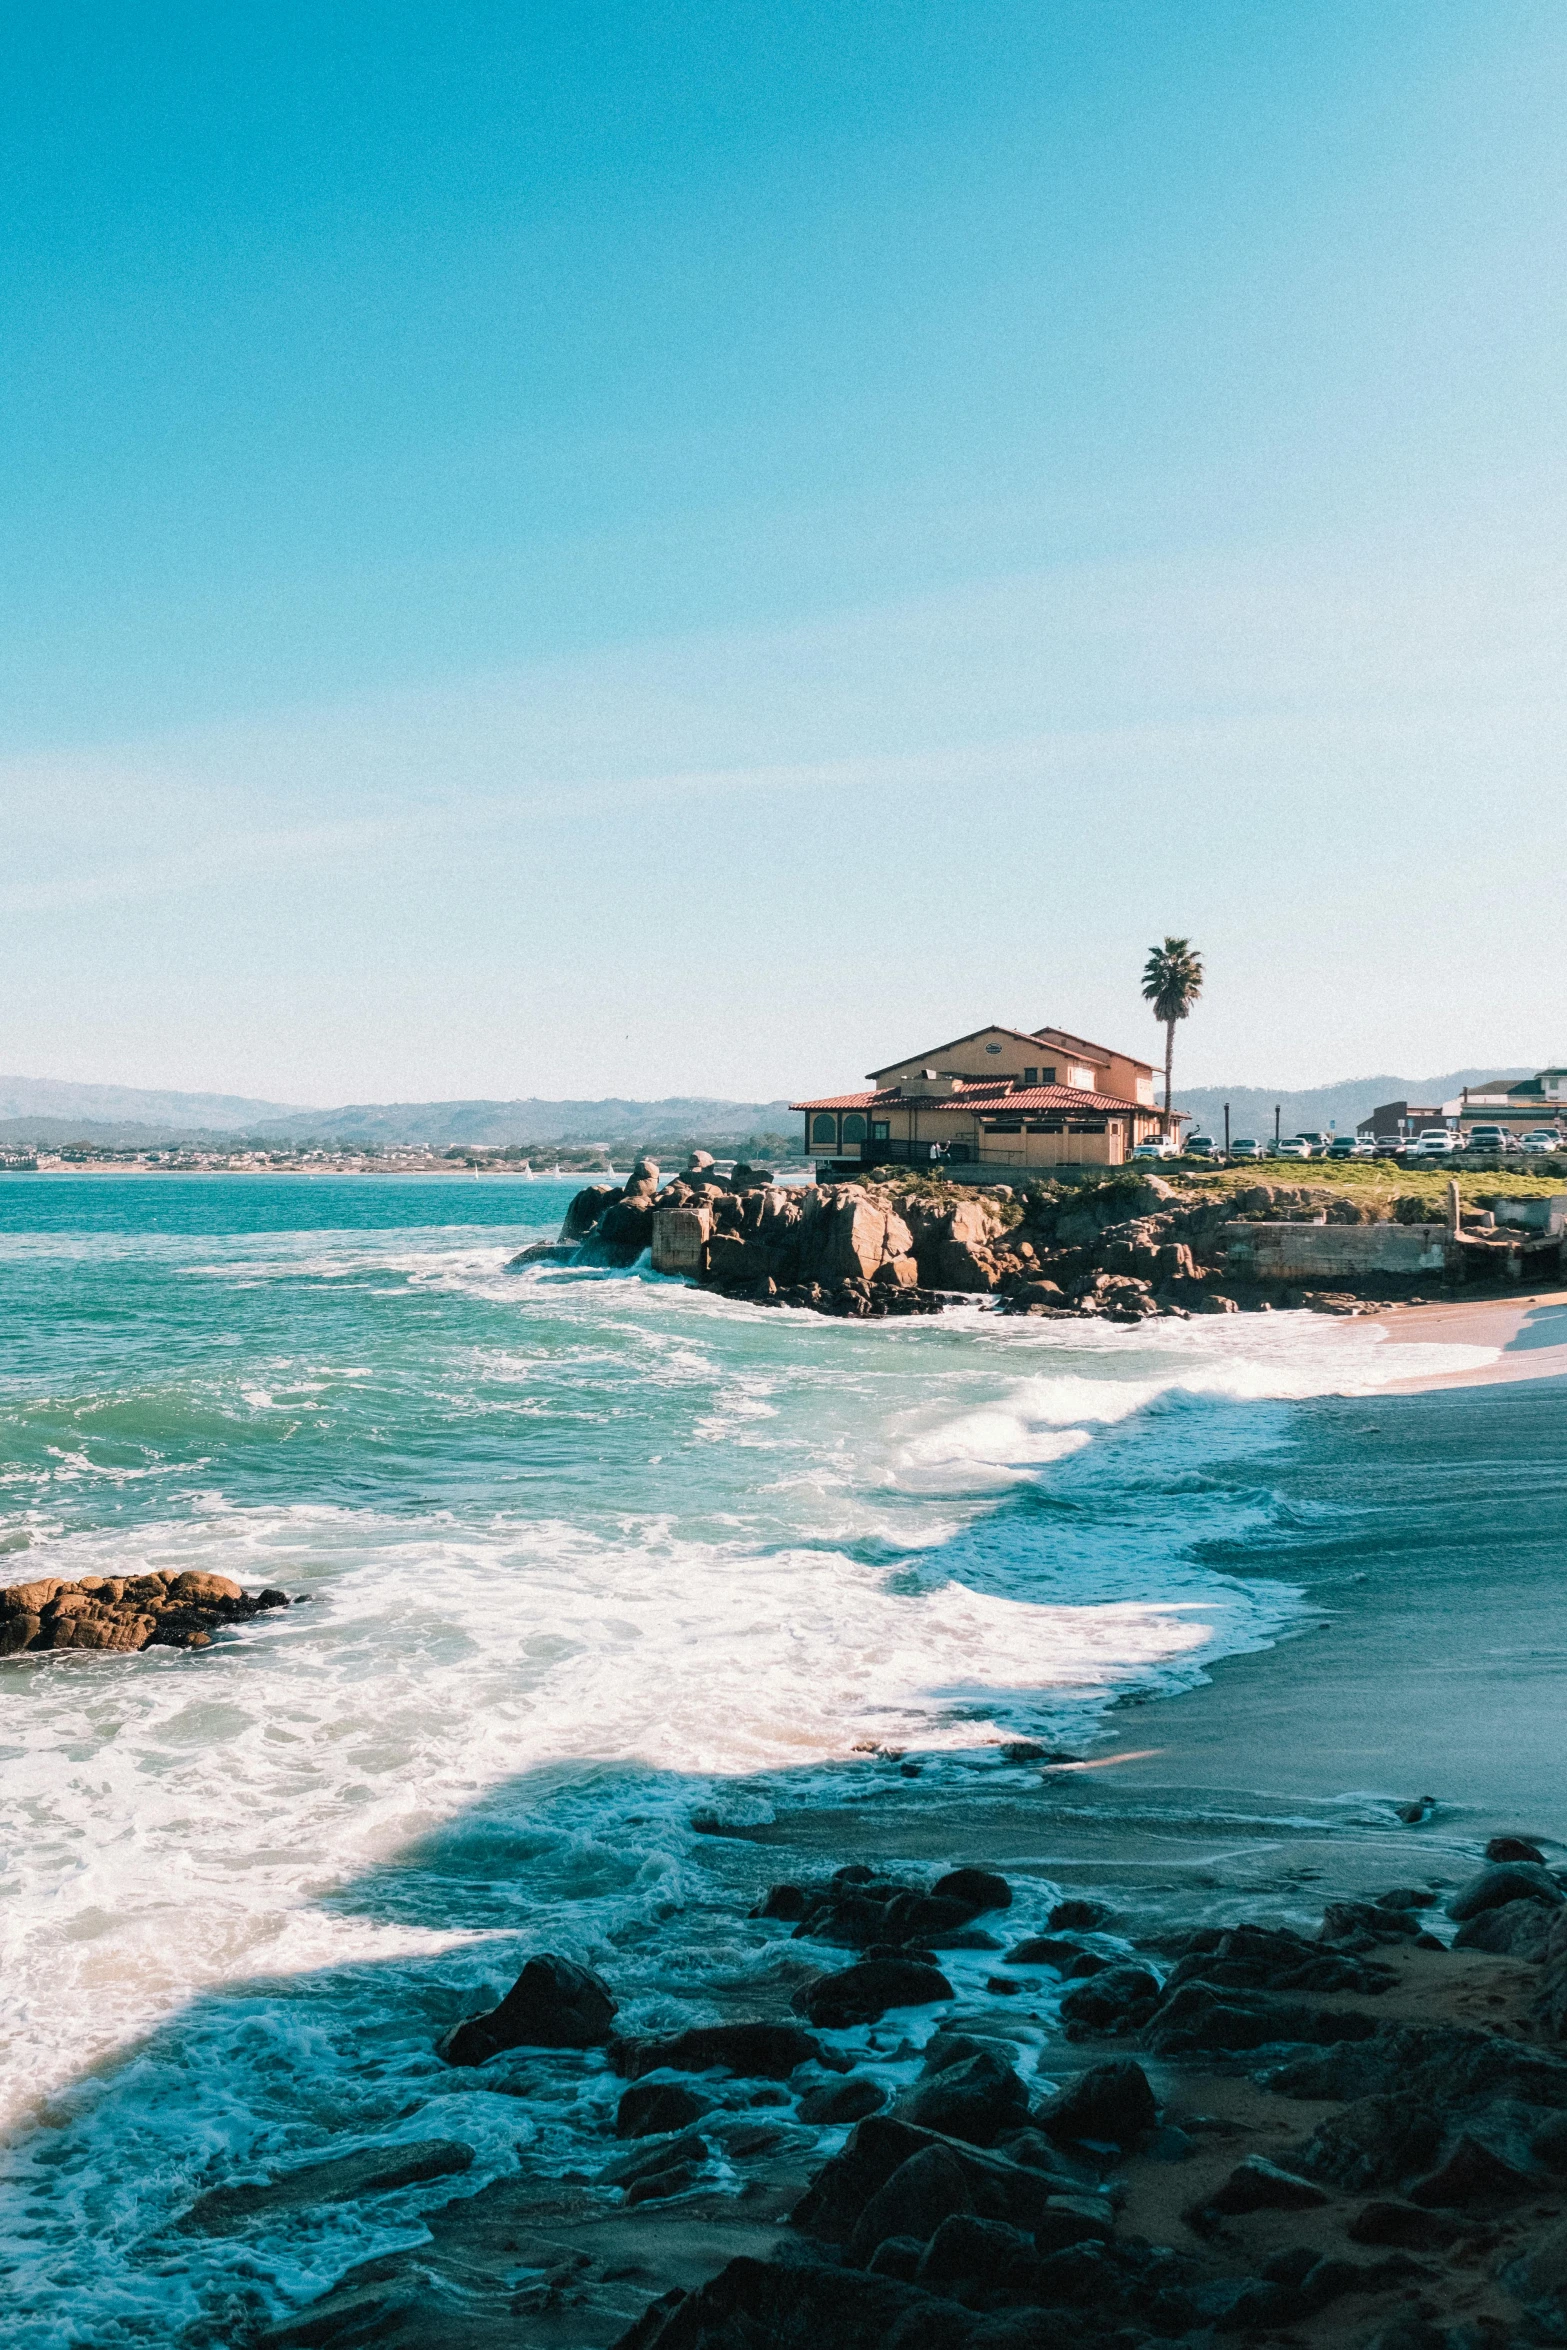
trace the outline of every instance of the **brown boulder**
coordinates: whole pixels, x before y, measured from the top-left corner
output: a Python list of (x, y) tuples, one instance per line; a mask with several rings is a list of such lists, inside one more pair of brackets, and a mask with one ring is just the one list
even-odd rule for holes
[(889, 1257), (880, 1265), (872, 1277), (875, 1284), (882, 1287), (909, 1288), (917, 1287), (919, 1283), (919, 1271), (916, 1259), (911, 1255), (904, 1254)]
[(844, 1188), (844, 1196), (820, 1218), (812, 1276), (826, 1283), (848, 1278), (870, 1279), (888, 1253), (899, 1255), (907, 1253), (910, 1243), (907, 1226), (894, 1218), (901, 1244), (888, 1251), (888, 1211), (851, 1186)]
[(223, 1576), (200, 1571), (184, 1571), (176, 1576), (168, 1587), (168, 1598), (185, 1605), (208, 1605), (228, 1601), (241, 1600), (246, 1596), (239, 1584)]
[(0, 1591), (0, 1613), (29, 1613), (37, 1615), (67, 1586), (60, 1578), (45, 1578), (12, 1586)]
[(989, 1293), (998, 1286), (1002, 1274), (995, 1258), (988, 1248), (967, 1241), (950, 1239), (938, 1243), (934, 1252), (934, 1262), (929, 1264), (928, 1278), (931, 1286), (967, 1294)]
[(39, 1647), (134, 1652), (146, 1647), (158, 1625), (153, 1616), (102, 1609), (45, 1621)]

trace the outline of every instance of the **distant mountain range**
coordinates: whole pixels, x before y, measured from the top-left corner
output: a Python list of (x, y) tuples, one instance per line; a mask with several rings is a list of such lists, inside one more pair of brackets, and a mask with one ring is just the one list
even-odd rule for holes
[[(179, 1141), (215, 1143), (234, 1136), (281, 1142), (427, 1145), (627, 1142), (738, 1141), (797, 1133), (797, 1121), (785, 1100), (741, 1102), (705, 1097), (579, 1100), (512, 1099), (352, 1105), (316, 1110), (243, 1097), (0, 1077), (0, 1141), (49, 1145), (78, 1140), (108, 1145), (156, 1147)], [(1301, 1091), (1250, 1087), (1176, 1088), (1176, 1106), (1194, 1116), (1199, 1129), (1222, 1134), (1224, 1104), (1230, 1104), (1232, 1136), (1271, 1137), (1276, 1103), (1285, 1135), (1304, 1129), (1351, 1128), (1381, 1102), (1400, 1098), (1435, 1106), (1488, 1077), (1530, 1073), (1487, 1066), (1418, 1079), (1379, 1075)]]
[(785, 1101), (741, 1102), (703, 1097), (668, 1097), (658, 1100), (481, 1100), (351, 1105), (318, 1110), (233, 1096), (192, 1094), (0, 1077), (0, 1141), (57, 1144), (77, 1139), (107, 1145), (152, 1147), (183, 1140), (210, 1142), (234, 1136), (279, 1142), (430, 1145), (625, 1142), (649, 1144), (701, 1137), (716, 1141), (795, 1133), (798, 1122)]

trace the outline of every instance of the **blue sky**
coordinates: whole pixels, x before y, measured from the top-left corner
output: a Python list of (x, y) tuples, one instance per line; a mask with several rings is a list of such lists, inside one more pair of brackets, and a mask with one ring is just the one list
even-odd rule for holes
[(177, 9), (36, 11), (16, 30), (4, 104), (0, 716), (8, 961), (0, 1065), (22, 1073), (255, 1092), (281, 1098), (778, 1091), (820, 1086), (986, 1018), (1060, 1022), (1155, 1055), (1135, 978), (1148, 943), (1173, 928), (1206, 948), (1211, 988), (1181, 1042), (1191, 1080), (1285, 1082), (1561, 1056), (1564, 201), (1567, 16), (1538, 5), (956, 5)]

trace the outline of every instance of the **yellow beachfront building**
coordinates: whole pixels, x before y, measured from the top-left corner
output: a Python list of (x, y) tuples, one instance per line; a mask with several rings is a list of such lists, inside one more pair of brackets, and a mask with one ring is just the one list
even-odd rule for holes
[(877, 1163), (933, 1165), (964, 1180), (997, 1180), (1061, 1166), (1122, 1164), (1141, 1141), (1179, 1134), (1180, 1115), (1155, 1108), (1153, 1065), (1053, 1027), (1030, 1032), (992, 1024), (869, 1073), (872, 1090), (799, 1101), (790, 1106), (805, 1114), (805, 1150), (839, 1174)]

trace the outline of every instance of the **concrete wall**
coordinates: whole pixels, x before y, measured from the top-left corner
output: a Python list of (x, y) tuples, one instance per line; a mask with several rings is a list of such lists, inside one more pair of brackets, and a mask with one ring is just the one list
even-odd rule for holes
[(660, 1273), (697, 1277), (706, 1269), (706, 1252), (712, 1229), (711, 1211), (705, 1206), (698, 1208), (667, 1208), (657, 1211), (652, 1219), (650, 1248), (653, 1269)]
[(1519, 1228), (1544, 1236), (1559, 1236), (1567, 1231), (1567, 1193), (1559, 1193), (1548, 1197), (1499, 1199), (1494, 1202), (1492, 1211), (1498, 1225)]
[(1230, 1272), (1255, 1279), (1294, 1283), (1371, 1274), (1412, 1275), (1443, 1272), (1447, 1234), (1445, 1225), (1274, 1223), (1232, 1223), (1221, 1226), (1215, 1238)]

